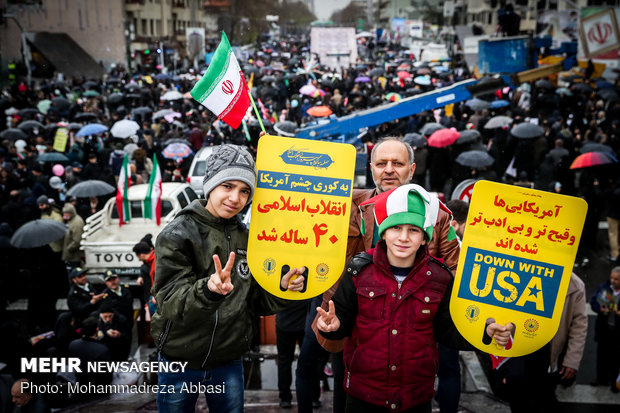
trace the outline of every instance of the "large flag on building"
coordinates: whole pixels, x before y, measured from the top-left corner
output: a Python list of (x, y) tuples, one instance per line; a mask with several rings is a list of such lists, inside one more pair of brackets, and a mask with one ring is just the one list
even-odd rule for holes
[(191, 91), (192, 97), (210, 110), (226, 123), (236, 129), (245, 115), (250, 104), (249, 90), (241, 70), (226, 35), (222, 31), (222, 39), (214, 54), (211, 63), (203, 77), (199, 80)]
[(162, 179), (161, 173), (156, 156), (153, 156), (153, 166), (150, 178), (148, 191), (144, 203), (145, 210), (144, 214), (145, 218), (155, 219), (158, 226), (160, 225), (161, 217), (161, 211)]
[(117, 209), (119, 216), (119, 227), (130, 221), (130, 211), (128, 195), (128, 190), (130, 186), (130, 182), (131, 171), (130, 171), (128, 154), (125, 154), (122, 166), (119, 174), (117, 186), (116, 203)]

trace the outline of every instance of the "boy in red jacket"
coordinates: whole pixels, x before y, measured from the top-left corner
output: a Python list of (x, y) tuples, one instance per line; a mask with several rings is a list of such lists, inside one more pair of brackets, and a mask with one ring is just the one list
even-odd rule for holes
[[(335, 339), (349, 337), (344, 352), (345, 374), (344, 387), (347, 394), (346, 412), (430, 412), (438, 363), (437, 341), (457, 349), (472, 350), (472, 346), (459, 334), (450, 317), (449, 304), (453, 280), (446, 266), (428, 254), (427, 243), (431, 240), (440, 202), (418, 185), (409, 184), (381, 194), (361, 204), (375, 203), (375, 215), (381, 239), (373, 249), (355, 256), (349, 263), (327, 312), (319, 307), (317, 311), (320, 315), (317, 326), (326, 338)], [(494, 323), (487, 326), (486, 333), (502, 346), (509, 342), (511, 324), (504, 326)]]

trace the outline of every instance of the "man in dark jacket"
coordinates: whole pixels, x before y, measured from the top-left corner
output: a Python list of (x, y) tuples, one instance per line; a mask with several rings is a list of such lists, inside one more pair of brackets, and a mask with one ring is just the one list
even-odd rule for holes
[(104, 295), (103, 293), (97, 294), (92, 285), (88, 283), (86, 276), (86, 269), (78, 267), (72, 270), (69, 276), (71, 283), (72, 283), (67, 298), (67, 305), (74, 316), (80, 321), (81, 321), (90, 316), (92, 312), (97, 311)]
[[(158, 393), (157, 403), (159, 411), (169, 411), (173, 406), (187, 412), (194, 410), (199, 393), (181, 392), (183, 388), (192, 384), (204, 386), (209, 412), (243, 412), (243, 369), (241, 356), (250, 349), (253, 316), (272, 314), (285, 308), (286, 301), (271, 295), (261, 288), (251, 275), (246, 258), (247, 252), (248, 232), (236, 216), (253, 197), (256, 179), (254, 160), (245, 148), (233, 145), (222, 145), (215, 149), (207, 160), (206, 173), (203, 183), (205, 200), (195, 200), (180, 212), (158, 235), (155, 250), (155, 280), (153, 291), (158, 307), (156, 314), (152, 317), (151, 332), (159, 351), (160, 360), (186, 361), (188, 365), (182, 373), (158, 372), (159, 385), (175, 386), (175, 393)], [(291, 269), (282, 279), (281, 287), (293, 291), (302, 291), (304, 267)], [(225, 391), (217, 387), (225, 383)]]
[(115, 310), (117, 312), (125, 317), (130, 327), (133, 323), (133, 298), (129, 289), (125, 286), (121, 285), (118, 275), (111, 270), (106, 271), (105, 280), (106, 288), (103, 292), (104, 296), (102, 303), (110, 302)]
[[(80, 358), (80, 366), (87, 366), (87, 362), (112, 361), (110, 353), (107, 347), (98, 340), (99, 335), (98, 320), (94, 317), (89, 317), (83, 321), (81, 329), (82, 338), (74, 340), (69, 344), (69, 352), (71, 356)], [(96, 384), (108, 384), (112, 379), (112, 373), (105, 373), (89, 372), (87, 368), (82, 368), (82, 372), (76, 374), (76, 380), (78, 383), (85, 384), (91, 383)]]

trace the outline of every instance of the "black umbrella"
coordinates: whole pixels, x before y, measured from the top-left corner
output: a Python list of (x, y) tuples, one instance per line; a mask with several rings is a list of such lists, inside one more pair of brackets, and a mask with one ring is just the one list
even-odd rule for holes
[(117, 189), (109, 184), (103, 181), (99, 180), (86, 180), (78, 183), (72, 187), (67, 191), (67, 196), (73, 196), (81, 198), (91, 197), (95, 197), (105, 195), (113, 192)]
[(94, 81), (90, 80), (85, 82), (81, 85), (83, 89), (87, 90), (97, 88), (100, 86)]
[(65, 224), (49, 219), (38, 219), (29, 222), (20, 227), (13, 235), (10, 242), (15, 248), (37, 248), (58, 240), (64, 237), (68, 230)]
[(15, 140), (21, 139), (25, 139), (29, 136), (22, 130), (17, 128), (10, 128), (0, 132), (0, 138), (2, 139)]
[(20, 123), (17, 127), (25, 131), (31, 130), (36, 128), (37, 129), (42, 129), (46, 126), (41, 123), (37, 121), (33, 120), (28, 120)]
[(256, 75), (260, 73), (260, 69), (254, 66), (244, 66), (244, 68), (243, 70), (246, 75), (249, 75), (253, 73)]
[(587, 142), (581, 146), (579, 150), (580, 153), (597, 152), (603, 152), (608, 153), (613, 155), (615, 153), (613, 149), (609, 146), (607, 145), (594, 142)]
[(70, 160), (68, 157), (60, 153), (56, 152), (50, 152), (48, 153), (43, 153), (38, 155), (37, 157), (37, 161), (40, 162), (69, 162)]
[(484, 129), (488, 129), (501, 128), (508, 126), (513, 123), (513, 119), (507, 116), (499, 115), (501, 116), (496, 116), (492, 118), (484, 125)]
[(431, 135), (438, 130), (444, 129), (447, 128), (443, 125), (439, 123), (433, 122), (429, 122), (424, 125), (420, 130), (421, 135), (429, 136)]
[(295, 136), (295, 132), (297, 128), (297, 124), (293, 122), (289, 121), (280, 121), (282, 122), (277, 122), (274, 126), (275, 133), (276, 132), (287, 137), (293, 137)]
[(593, 90), (590, 86), (584, 83), (579, 83), (572, 86), (572, 89), (579, 92), (591, 93)]
[(265, 83), (272, 82), (276, 81), (276, 78), (274, 76), (270, 75), (266, 76), (264, 76), (260, 79)]
[(140, 89), (140, 86), (136, 83), (130, 83), (125, 85), (125, 89), (131, 90)]
[(91, 112), (78, 112), (73, 118), (73, 120), (80, 121), (88, 121), (97, 119), (97, 115)]
[(57, 97), (52, 99), (53, 104), (60, 110), (64, 110), (69, 108), (71, 104), (70, 101), (65, 98), (59, 97)]
[(373, 69), (372, 69), (368, 72), (369, 76), (379, 76), (384, 74), (385, 73), (384, 69), (380, 68), (375, 68)]
[(80, 123), (72, 122), (66, 127), (70, 130), (78, 130), (85, 126)]
[(491, 103), (478, 98), (474, 98), (466, 102), (465, 104), (473, 110), (479, 110), (488, 109), (491, 107)]
[(425, 137), (417, 133), (406, 133), (402, 139), (402, 141), (408, 143), (410, 146), (419, 148), (422, 147), (427, 146), (427, 141)]
[(152, 113), (152, 109), (148, 107), (143, 107), (140, 107), (132, 109), (131, 113), (134, 114), (141, 115), (145, 115), (151, 113)]
[(124, 96), (122, 93), (113, 93), (108, 96), (108, 103), (115, 104), (120, 102), (123, 100)]
[(30, 118), (39, 113), (40, 113), (38, 109), (32, 108), (23, 108), (25, 109), (21, 109), (18, 113), (21, 118)]
[(485, 151), (477, 150), (472, 150), (461, 153), (456, 159), (456, 162), (464, 166), (472, 168), (481, 168), (491, 166), (494, 162), (494, 158)]
[(422, 90), (414, 87), (415, 88), (410, 88), (406, 89), (406, 95), (412, 96), (415, 95), (419, 94), (423, 92)]
[(510, 133), (514, 136), (521, 139), (531, 139), (536, 138), (543, 135), (544, 129), (539, 126), (529, 122), (524, 122), (515, 126), (511, 129)]
[(541, 89), (553, 90), (555, 87), (549, 80), (545, 79), (542, 79), (535, 82), (535, 86)]
[(608, 101), (613, 100), (618, 98), (618, 95), (616, 91), (612, 89), (602, 89), (596, 92), (597, 95), (604, 100)]
[[(256, 118), (252, 118), (248, 123), (249, 126), (254, 127), (260, 126), (259, 122)], [(266, 119), (262, 119), (262, 122), (265, 127), (271, 127), (272, 125), (271, 121), (270, 121)]]
[(132, 99), (137, 99), (141, 98), (141, 95), (136, 93), (132, 93), (125, 95), (125, 98)]
[(472, 142), (480, 138), (481, 134), (477, 130), (473, 129), (470, 129), (466, 130), (460, 131), (460, 135), (455, 144), (461, 144), (465, 143)]

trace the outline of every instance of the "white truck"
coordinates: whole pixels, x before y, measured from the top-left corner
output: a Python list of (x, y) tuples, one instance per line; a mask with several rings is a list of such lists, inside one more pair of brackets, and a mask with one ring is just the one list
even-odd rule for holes
[(144, 201), (148, 188), (147, 184), (131, 186), (128, 191), (131, 218), (129, 222), (119, 227), (119, 217), (114, 198), (109, 199), (101, 210), (87, 218), (81, 243), (81, 248), (85, 255), (85, 266), (88, 270), (89, 279), (93, 282), (102, 282), (105, 271), (109, 269), (115, 271), (121, 279), (122, 283), (133, 284), (140, 273), (141, 263), (133, 252), (133, 246), (147, 234), (153, 234), (153, 244), (157, 236), (164, 226), (172, 220), (180, 210), (199, 197), (188, 183), (162, 183), (161, 216), (161, 222), (158, 227), (154, 219), (144, 218)]

